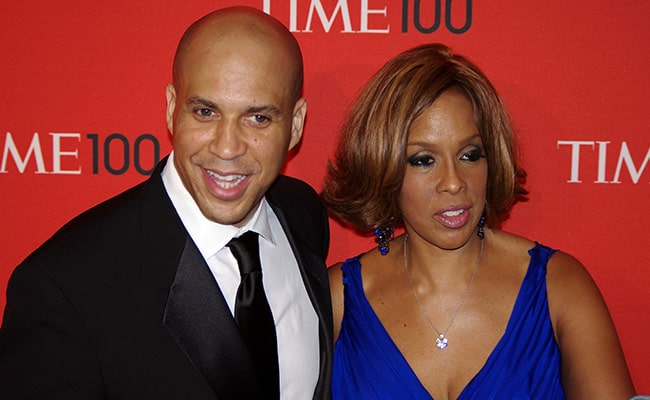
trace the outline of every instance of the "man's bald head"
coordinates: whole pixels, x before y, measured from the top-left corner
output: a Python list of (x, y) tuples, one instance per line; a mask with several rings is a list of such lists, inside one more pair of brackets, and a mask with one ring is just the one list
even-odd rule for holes
[(303, 81), (303, 62), (300, 48), (295, 38), (287, 28), (279, 21), (258, 9), (242, 6), (236, 6), (215, 11), (203, 17), (192, 24), (183, 35), (179, 43), (175, 56), (173, 66), (173, 82), (175, 86), (182, 85), (184, 67), (190, 61), (195, 62), (196, 58), (219, 47), (223, 44), (230, 46), (232, 52), (233, 45), (242, 49), (249, 45), (260, 46), (273, 53), (279, 69), (268, 73), (278, 73), (284, 68), (290, 75), (291, 92), (295, 101), (301, 96)]

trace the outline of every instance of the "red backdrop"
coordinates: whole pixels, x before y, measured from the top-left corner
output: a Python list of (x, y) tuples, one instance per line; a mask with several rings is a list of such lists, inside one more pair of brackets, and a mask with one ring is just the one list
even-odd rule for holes
[[(530, 201), (518, 204), (504, 228), (574, 254), (587, 266), (602, 291), (614, 317), (637, 389), (650, 393), (650, 366), (648, 360), (650, 260), (647, 232), (650, 221), (646, 208), (650, 191), (650, 146), (647, 104), (650, 31), (646, 27), (650, 11), (650, 3), (642, 0), (600, 1), (591, 0), (514, 2), (506, 0), (364, 0), (136, 1), (119, 0), (108, 2), (73, 0), (63, 2), (36, 0), (30, 2), (4, 1), (0, 8), (0, 182), (2, 189), (0, 252), (0, 293), (4, 292), (10, 273), (21, 260), (75, 214), (144, 179), (156, 161), (171, 149), (164, 116), (164, 85), (170, 80), (173, 51), (183, 30), (197, 18), (214, 9), (239, 3), (265, 9), (293, 30), (303, 48), (306, 67), (305, 95), (309, 105), (306, 131), (298, 152), (287, 164), (286, 171), (319, 189), (343, 114), (360, 87), (381, 64), (400, 51), (425, 42), (444, 42), (477, 62), (492, 79), (511, 111), (520, 139), (524, 166), (529, 174)], [(373, 246), (373, 240), (355, 235), (333, 222), (329, 262), (339, 261)]]

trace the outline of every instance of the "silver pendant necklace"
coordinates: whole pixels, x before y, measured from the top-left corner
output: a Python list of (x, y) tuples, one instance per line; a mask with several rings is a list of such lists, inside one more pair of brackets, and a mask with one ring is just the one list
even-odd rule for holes
[(444, 350), (448, 345), (448, 339), (446, 336), (455, 319), (460, 311), (469, 293), (477, 273), (482, 256), (484, 247), (484, 240), (481, 240), (480, 252), (474, 268), (474, 270), (468, 285), (461, 299), (456, 308), (446, 329), (442, 333), (437, 329), (428, 316), (422, 303), (413, 285), (412, 279), (409, 271), (407, 257), (406, 246), (408, 238), (408, 233), (406, 233), (403, 245), (404, 251), (404, 264), (407, 277), (411, 290), (419, 306), (421, 313), (425, 318), (428, 323), (438, 336), (436, 339), (436, 345), (440, 350)]

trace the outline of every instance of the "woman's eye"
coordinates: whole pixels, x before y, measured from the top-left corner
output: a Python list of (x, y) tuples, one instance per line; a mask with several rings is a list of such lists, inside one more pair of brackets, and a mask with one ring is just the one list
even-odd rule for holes
[(461, 159), (467, 161), (472, 162), (476, 162), (480, 159), (484, 157), (484, 156), (481, 150), (475, 149), (477, 150), (472, 150), (467, 152), (462, 155)]
[(433, 157), (426, 155), (415, 155), (410, 157), (409, 157), (407, 161), (411, 166), (418, 167), (426, 167), (434, 164), (435, 161), (434, 161)]

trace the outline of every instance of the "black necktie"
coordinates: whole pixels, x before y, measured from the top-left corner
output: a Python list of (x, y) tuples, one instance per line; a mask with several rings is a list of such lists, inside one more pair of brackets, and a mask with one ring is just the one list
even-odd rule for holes
[(230, 241), (228, 245), (238, 262), (241, 276), (241, 282), (237, 292), (235, 307), (235, 319), (241, 334), (250, 352), (255, 364), (257, 380), (262, 385), (261, 390), (268, 399), (279, 399), (279, 373), (276, 334), (274, 320), (264, 292), (258, 242), (258, 233), (248, 231), (241, 236)]

